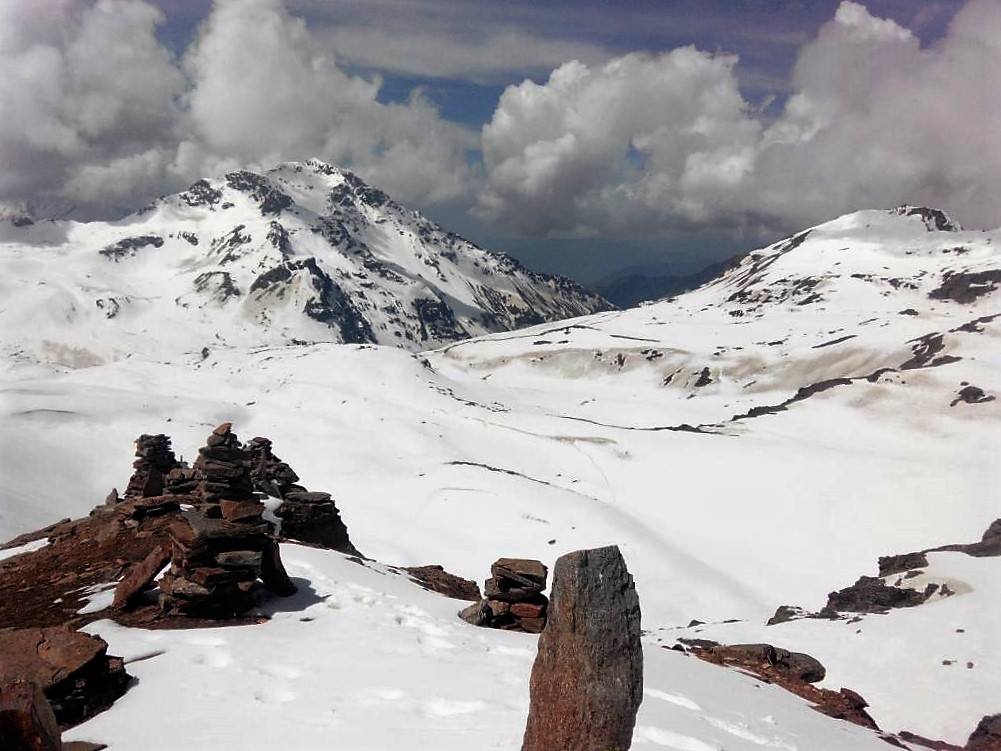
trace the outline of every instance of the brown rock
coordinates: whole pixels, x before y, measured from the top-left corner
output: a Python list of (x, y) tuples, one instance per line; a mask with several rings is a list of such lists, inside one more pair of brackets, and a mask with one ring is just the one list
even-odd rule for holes
[(545, 611), (546, 607), (544, 603), (537, 603), (519, 602), (510, 605), (510, 613), (514, 616), (521, 619), (530, 619), (541, 618)]
[(298, 589), (288, 576), (280, 557), (280, 549), (277, 541), (269, 538), (266, 543), (263, 551), (261, 571), (261, 578), (266, 587), (280, 596), (292, 596)]
[(41, 628), (0, 629), (0, 680), (22, 679), (38, 685), (46, 695), (60, 725), (75, 724), (107, 707), (126, 690), (128, 678), (121, 660), (107, 655), (107, 644), (100, 638), (72, 630), (65, 626)]
[(119, 609), (125, 608), (136, 597), (151, 587), (155, 578), (170, 560), (171, 554), (166, 545), (156, 547), (142, 562), (131, 567), (129, 571), (116, 587), (112, 608)]
[(505, 579), (530, 589), (535, 588), (544, 589), (546, 585), (548, 570), (540, 561), (531, 559), (499, 558), (491, 567), (491, 574), (500, 579)]
[(476, 601), (480, 600), (480, 591), (476, 583), (445, 571), (442, 566), (434, 565), (411, 567), (405, 569), (415, 581), (419, 583), (426, 589), (437, 592), (453, 599)]
[(557, 560), (547, 624), (539, 639), (538, 654), (532, 671), (530, 708), (522, 751), (624, 751), (630, 747), (636, 714), (642, 699), (642, 647), (640, 641), (640, 608), (633, 582), (617, 546), (568, 553)]
[(0, 685), (0, 749), (7, 751), (61, 751), (60, 733), (54, 713), (38, 684), (23, 680), (13, 680)]
[(970, 736), (965, 747), (967, 751), (1001, 751), (1001, 713), (984, 717)]
[(219, 502), (222, 518), (231, 521), (242, 521), (250, 519), (261, 519), (264, 509), (264, 505), (258, 501), (239, 501), (224, 499)]
[(481, 626), (486, 624), (490, 617), (489, 610), (487, 606), (487, 600), (481, 600), (459, 611), (459, 617), (463, 620), (475, 626)]

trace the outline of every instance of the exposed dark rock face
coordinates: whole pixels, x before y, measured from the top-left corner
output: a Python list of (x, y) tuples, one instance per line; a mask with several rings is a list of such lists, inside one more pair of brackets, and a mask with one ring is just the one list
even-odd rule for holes
[(921, 218), (929, 231), (943, 231), (956, 232), (961, 231), (962, 227), (944, 212), (938, 209), (916, 206), (909, 206), (905, 205), (893, 209), (889, 213), (902, 216), (917, 216)]
[(125, 498), (159, 496), (163, 494), (166, 476), (174, 469), (180, 466), (171, 447), (170, 438), (163, 434), (151, 435), (143, 434), (136, 441), (136, 459), (133, 464), (134, 472), (127, 486), (125, 493)]
[(939, 588), (935, 585), (930, 585), (925, 591), (888, 586), (881, 578), (862, 576), (851, 586), (829, 594), (827, 604), (820, 614), (834, 616), (841, 612), (862, 613), (879, 613), (894, 608), (911, 607), (923, 604)]
[(508, 630), (540, 633), (545, 627), (549, 601), (542, 593), (546, 586), (548, 570), (540, 561), (528, 559), (500, 558), (491, 567), (492, 577), (486, 580), (484, 590), (485, 599), (461, 611), (460, 617), (473, 625)]
[(282, 498), (291, 490), (295, 489), (299, 478), (289, 465), (272, 453), (272, 441), (262, 437), (254, 437), (246, 445), (246, 450), (249, 454), (251, 478), (256, 490), (272, 497)]
[(966, 385), (957, 392), (957, 397), (950, 403), (950, 407), (953, 407), (960, 403), (973, 404), (984, 403), (994, 401), (995, 397), (992, 395), (987, 395), (982, 388), (972, 385)]
[(950, 272), (945, 274), (942, 284), (928, 295), (931, 299), (949, 300), (962, 304), (971, 304), (981, 297), (995, 291), (1001, 283), (1001, 268), (976, 272)]
[(421, 341), (426, 341), (430, 339), (445, 341), (460, 339), (468, 337), (468, 333), (456, 321), (452, 309), (441, 300), (419, 299), (413, 302), (419, 320)]
[(452, 574), (444, 570), (443, 566), (435, 565), (425, 565), (427, 566), (409, 567), (405, 569), (412, 579), (421, 584), (424, 588), (454, 599), (465, 600), (477, 602), (481, 599), (479, 586), (474, 582)]
[(966, 751), (1001, 751), (1001, 714), (995, 714), (983, 718), (970, 736), (966, 745)]
[(181, 200), (191, 207), (202, 206), (213, 208), (221, 200), (222, 192), (212, 188), (209, 182), (203, 179), (197, 181), (190, 186), (187, 191), (178, 194)]
[(228, 185), (232, 188), (250, 195), (258, 203), (263, 214), (280, 214), (283, 210), (292, 206), (293, 202), (288, 195), (274, 187), (269, 180), (258, 174), (243, 170), (239, 170), (227, 174), (225, 178)]
[(642, 699), (643, 673), (639, 601), (633, 582), (617, 546), (579, 551), (560, 557), (556, 563), (549, 620), (541, 636), (531, 679), (531, 702), (522, 751), (609, 751), (613, 749), (624, 751), (630, 747), (637, 712)]
[(913, 357), (899, 366), (899, 370), (906, 370), (929, 367), (935, 367), (955, 362), (962, 358), (950, 355), (936, 356), (945, 347), (943, 333), (930, 333), (911, 341)]
[(150, 234), (136, 237), (125, 238), (99, 251), (100, 254), (111, 260), (117, 262), (123, 258), (135, 256), (138, 251), (149, 246), (156, 248), (162, 247), (164, 243), (163, 239), (159, 236)]
[(34, 683), (24, 680), (13, 680), (0, 683), (0, 747), (6, 751), (61, 751), (62, 747), (59, 728), (53, 712), (41, 689)]
[(107, 655), (107, 645), (101, 638), (76, 631), (64, 626), (46, 628), (0, 629), (0, 680), (25, 680), (37, 685), (45, 694), (60, 725), (67, 726), (77, 724), (106, 708), (126, 690), (129, 679), (121, 659)]

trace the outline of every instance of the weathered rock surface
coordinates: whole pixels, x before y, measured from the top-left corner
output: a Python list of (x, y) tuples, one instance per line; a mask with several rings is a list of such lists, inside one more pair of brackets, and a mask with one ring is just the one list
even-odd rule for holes
[(7, 751), (61, 751), (60, 731), (54, 714), (39, 686), (26, 680), (12, 680), (0, 683), (0, 749)]
[(967, 751), (1001, 751), (1001, 714), (985, 716), (980, 722), (969, 738), (966, 747)]
[(282, 504), (275, 510), (275, 516), (281, 520), (280, 535), (282, 539), (306, 543), (338, 551), (350, 555), (361, 555), (351, 542), (347, 529), (334, 502), (328, 493), (306, 491), (302, 489), (290, 491), (285, 495)]
[(65, 626), (19, 629), (12, 628), (0, 630), (0, 680), (25, 680), (37, 685), (45, 694), (59, 723), (66, 726), (76, 724), (104, 709), (125, 692), (129, 679), (121, 659), (107, 655), (107, 644), (98, 637), (75, 631)]
[(631, 577), (617, 546), (579, 551), (562, 556), (556, 563), (548, 621), (541, 636), (531, 679), (531, 702), (522, 751), (609, 751), (613, 749), (624, 751), (630, 747), (636, 716), (642, 697), (643, 674), (639, 600)]
[(151, 587), (155, 578), (170, 560), (171, 556), (170, 550), (167, 546), (161, 545), (155, 548), (140, 562), (132, 566), (126, 575), (116, 587), (113, 602), (113, 608), (124, 608), (133, 600)]
[(445, 571), (443, 567), (438, 565), (428, 565), (424, 566), (412, 567), (404, 569), (414, 580), (421, 584), (424, 588), (454, 599), (473, 601), (480, 601), (480, 590), (476, 583)]

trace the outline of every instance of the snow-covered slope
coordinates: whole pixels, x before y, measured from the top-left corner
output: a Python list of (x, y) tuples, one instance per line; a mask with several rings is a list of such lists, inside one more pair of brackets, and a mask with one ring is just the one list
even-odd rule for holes
[(163, 359), (208, 348), (321, 341), (389, 344), (416, 351), (466, 337), (607, 309), (606, 302), (567, 279), (530, 272), (509, 257), (481, 249), (397, 203), (350, 172), (313, 160), (284, 164), (265, 173), (231, 172), (220, 180), (203, 180), (122, 220), (106, 223), (0, 221), (0, 320), (5, 352), (71, 366), (89, 365), (139, 353)]
[[(674, 300), (461, 342), (418, 355), (390, 348), (325, 344), (224, 350), (161, 362), (141, 356), (75, 371), (13, 360), (0, 381), (3, 431), (0, 525), (9, 535), (89, 508), (128, 475), (130, 441), (141, 432), (168, 432), (178, 448), (198, 446), (214, 424), (231, 419), (241, 436), (268, 435), (309, 487), (333, 492), (358, 548), (379, 561), (397, 564), (441, 563), (457, 574), (480, 580), (498, 555), (536, 556), (549, 563), (568, 550), (611, 543), (620, 545), (637, 582), (646, 628), (667, 642), (691, 620), (743, 620), (741, 636), (809, 652), (826, 664), (830, 685), (851, 687), (870, 699), (872, 716), (886, 727), (961, 743), (984, 712), (962, 696), (1001, 696), (990, 617), (997, 609), (995, 588), (979, 585), (983, 572), (967, 572), (971, 585), (946, 600), (867, 619), (865, 649), (844, 647), (845, 622), (797, 621), (765, 629), (764, 623), (782, 603), (819, 609), (828, 593), (874, 571), (876, 557), (977, 539), (998, 515), (1001, 355), (1000, 232), (963, 232), (932, 210), (854, 213), (748, 255), (716, 281)], [(647, 697), (640, 724), (664, 731), (637, 736), (652, 747), (742, 748), (701, 719), (681, 730), (676, 710)], [(717, 719), (745, 699), (726, 693), (684, 694), (711, 666), (680, 668), (671, 654), (652, 689), (690, 697)], [(954, 658), (975, 663), (939, 681), (930, 664), (944, 659), (941, 630), (960, 618), (969, 634)], [(805, 736), (778, 748), (864, 748), (861, 742), (832, 743), (829, 736)], [(384, 715), (403, 723), (423, 706), (415, 700), (388, 705)], [(446, 721), (471, 731), (486, 721), (472, 711)], [(763, 738), (761, 727), (745, 715), (732, 722)], [(481, 690), (501, 704), (508, 694), (493, 684)], [(517, 748), (516, 733), (498, 738), (498, 748)], [(348, 713), (344, 732), (355, 732), (360, 715)], [(142, 635), (109, 634), (130, 645)], [(908, 688), (890, 692), (892, 673)]]

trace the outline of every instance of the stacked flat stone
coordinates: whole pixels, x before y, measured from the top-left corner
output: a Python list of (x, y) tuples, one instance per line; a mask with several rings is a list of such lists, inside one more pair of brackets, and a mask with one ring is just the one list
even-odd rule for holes
[(539, 560), (525, 559), (500, 558), (491, 567), (491, 578), (486, 580), (484, 590), (485, 598), (460, 612), (460, 618), (479, 626), (532, 633), (541, 633), (546, 623), (548, 600), (542, 593), (546, 587), (548, 570)]
[(197, 508), (185, 512), (169, 529), (171, 544), (171, 565), (160, 581), (160, 607), (167, 612), (177, 612), (194, 617), (225, 618), (245, 612), (253, 606), (258, 579), (277, 594), (288, 596), (295, 590), (282, 565), (277, 543), (272, 534), (270, 525), (263, 519), (264, 506), (254, 494), (249, 460), (228, 422), (214, 429), (193, 468), (197, 484), (196, 495), (202, 500)]
[(284, 498), (286, 493), (299, 487), (295, 485), (299, 478), (289, 465), (273, 454), (272, 449), (272, 441), (262, 437), (254, 437), (247, 443), (245, 449), (249, 458), (251, 476), (255, 489), (270, 496), (277, 498)]
[(125, 498), (160, 496), (164, 492), (166, 476), (179, 465), (171, 446), (171, 439), (163, 434), (151, 435), (143, 434), (136, 441), (136, 459), (133, 464), (134, 471), (125, 492)]
[(286, 493), (282, 502), (275, 511), (275, 516), (281, 521), (280, 538), (316, 545), (350, 555), (361, 555), (351, 542), (345, 525), (336, 506), (329, 493), (308, 491), (297, 486), (292, 486), (296, 488)]
[[(200, 494), (205, 503), (214, 504), (223, 499), (239, 501), (255, 499), (253, 483), (247, 454), (232, 429), (231, 423), (226, 422), (217, 427), (208, 438), (205, 446), (199, 449), (199, 456), (194, 465), (195, 475), (198, 479)], [(211, 510), (207, 510), (208, 515), (215, 516)]]

